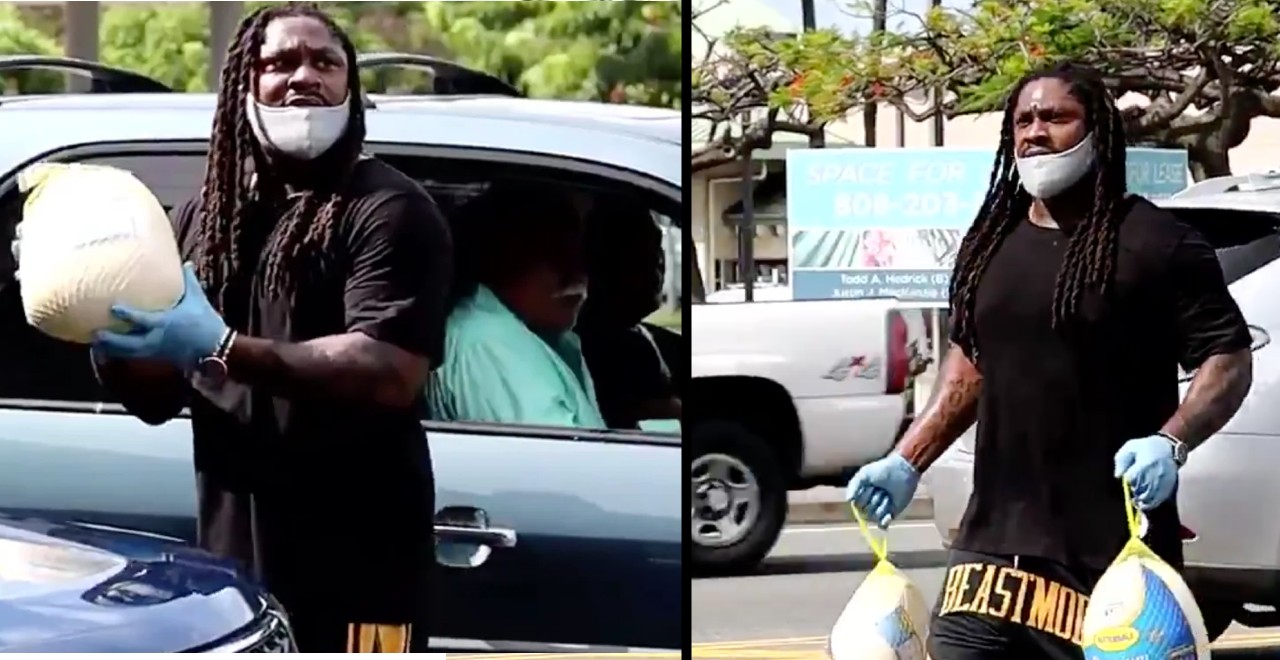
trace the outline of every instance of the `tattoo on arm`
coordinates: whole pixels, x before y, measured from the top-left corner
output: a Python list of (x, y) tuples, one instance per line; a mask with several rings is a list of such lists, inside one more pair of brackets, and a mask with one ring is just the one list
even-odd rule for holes
[(1173, 415), (1161, 429), (1177, 438), (1193, 448), (1201, 444), (1225, 425), (1241, 406), (1252, 385), (1252, 355), (1250, 350), (1245, 349), (1231, 353), (1215, 355), (1205, 360), (1193, 378), (1186, 397)]
[(914, 421), (898, 444), (898, 451), (920, 472), (924, 471), (967, 429), (975, 423), (982, 380), (981, 374), (960, 348), (952, 347), (944, 358), (939, 381), (926, 408)]
[(286, 343), (251, 337), (237, 336), (227, 361), (230, 377), (240, 382), (266, 388), (274, 394), (282, 397), (335, 398), (344, 401), (391, 407), (410, 407), (424, 388), (429, 368), (426, 358), (416, 355), (392, 345), (356, 332), (324, 337), (301, 343)]

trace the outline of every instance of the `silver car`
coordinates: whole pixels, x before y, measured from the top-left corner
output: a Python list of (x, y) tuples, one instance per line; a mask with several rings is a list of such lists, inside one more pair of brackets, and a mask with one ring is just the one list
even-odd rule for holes
[[(1263, 349), (1271, 342), (1269, 333), (1280, 326), (1280, 304), (1276, 303), (1280, 278), (1280, 178), (1280, 173), (1224, 177), (1197, 183), (1171, 198), (1156, 202), (1198, 228), (1215, 247), (1231, 292), (1243, 311), (1254, 338), (1254, 385), (1248, 399), (1227, 426), (1193, 453), (1181, 472), (1178, 499), (1184, 531), (1186, 578), (1201, 607), (1211, 638), (1219, 637), (1233, 621), (1252, 627), (1280, 626), (1280, 518), (1264, 512), (1280, 498), (1280, 480), (1275, 477), (1280, 458), (1280, 353)], [(934, 502), (934, 521), (946, 545), (955, 537), (972, 490), (974, 428), (969, 430), (923, 476)], [(1183, 374), (1183, 394), (1192, 374)]]
[[(436, 637), (510, 650), (545, 650), (548, 645), (679, 648), (683, 642), (682, 538), (687, 514), (681, 500), (683, 473), (679, 435), (616, 429), (612, 431), (424, 420), (435, 475), (438, 564), (431, 633)], [(0, 516), (73, 521), (194, 541), (196, 508), (191, 433), (186, 414), (160, 426), (149, 426), (128, 415), (96, 382), (85, 345), (52, 341), (27, 325), (9, 249), (0, 252)], [(682, 118), (675, 110), (443, 91), (425, 96), (372, 96), (366, 101), (367, 150), (422, 183), (446, 211), (498, 179), (581, 184), (586, 191), (620, 191), (673, 221), (668, 230), (681, 232)], [(35, 161), (108, 165), (131, 171), (169, 208), (199, 193), (216, 99), (210, 94), (168, 93), (161, 83), (96, 64), (61, 58), (0, 56), (0, 75), (26, 70), (92, 74), (94, 94), (0, 97), (0, 242), (7, 249), (24, 201), (16, 186), (16, 172)], [(376, 62), (435, 64), (423, 56), (386, 54), (361, 57), (362, 68)], [(677, 366), (680, 350), (675, 347), (666, 363)], [(351, 529), (350, 534), (379, 534), (379, 529)]]

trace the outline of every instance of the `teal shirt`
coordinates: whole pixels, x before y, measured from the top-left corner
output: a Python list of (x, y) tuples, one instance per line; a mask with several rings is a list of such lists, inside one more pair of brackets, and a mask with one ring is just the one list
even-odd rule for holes
[(433, 419), (447, 421), (494, 422), (599, 429), (607, 428), (597, 405), (592, 380), (583, 357), (578, 337), (573, 332), (565, 332), (551, 341), (546, 341), (533, 332), (486, 287), (481, 286), (474, 295), (459, 302), (447, 320), (444, 363), (433, 373), (426, 396)]

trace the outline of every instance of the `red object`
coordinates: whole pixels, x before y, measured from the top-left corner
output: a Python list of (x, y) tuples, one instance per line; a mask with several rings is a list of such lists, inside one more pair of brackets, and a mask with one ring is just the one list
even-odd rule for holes
[(863, 237), (862, 266), (870, 268), (876, 268), (891, 267), (896, 250), (896, 246), (891, 234), (882, 230), (868, 230)]
[(905, 391), (910, 380), (910, 362), (908, 328), (907, 323), (899, 312), (890, 310), (888, 320), (888, 338), (886, 376), (885, 382), (886, 394), (899, 394)]

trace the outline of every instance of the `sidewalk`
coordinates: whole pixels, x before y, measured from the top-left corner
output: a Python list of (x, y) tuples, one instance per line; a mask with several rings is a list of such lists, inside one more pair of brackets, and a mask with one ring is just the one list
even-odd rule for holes
[[(788, 494), (788, 509), (787, 524), (851, 523), (853, 519), (848, 503), (844, 498), (844, 489), (824, 486), (802, 491), (793, 491)], [(925, 485), (921, 484), (913, 500), (907, 507), (900, 520), (920, 520), (931, 519), (933, 515), (933, 503)]]

